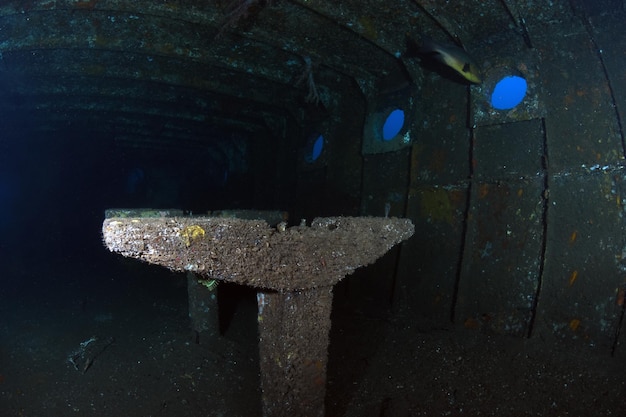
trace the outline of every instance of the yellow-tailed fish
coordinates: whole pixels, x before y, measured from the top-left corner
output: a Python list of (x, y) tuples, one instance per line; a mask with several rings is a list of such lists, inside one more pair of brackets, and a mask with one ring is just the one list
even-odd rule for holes
[(422, 37), (421, 41), (418, 45), (414, 40), (407, 38), (408, 49), (407, 53), (409, 56), (416, 55), (422, 58), (429, 57), (452, 69), (459, 75), (470, 82), (478, 84), (482, 82), (482, 75), (479, 67), (471, 56), (462, 48), (455, 45), (443, 44), (426, 37)]

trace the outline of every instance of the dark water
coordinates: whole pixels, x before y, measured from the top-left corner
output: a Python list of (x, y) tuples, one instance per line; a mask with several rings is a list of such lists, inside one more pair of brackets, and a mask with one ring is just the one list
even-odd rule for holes
[[(189, 166), (189, 159), (177, 169), (175, 155), (167, 160), (150, 155), (140, 156), (115, 147), (110, 138), (83, 138), (66, 132), (43, 137), (0, 137), (0, 416), (85, 415), (102, 416), (137, 415), (225, 415), (229, 410), (237, 415), (254, 415), (259, 411), (258, 364), (254, 323), (254, 304), (243, 298), (241, 310), (248, 313), (235, 313), (229, 335), (209, 345), (207, 338), (199, 341), (188, 326), (186, 276), (113, 255), (103, 246), (100, 232), (105, 209), (111, 207), (170, 207), (206, 210), (223, 203), (222, 191), (226, 181), (223, 166), (208, 171)], [(184, 187), (204, 183), (201, 199)], [(225, 401), (239, 391), (239, 405)], [(136, 167), (140, 167), (143, 177), (137, 175)]]

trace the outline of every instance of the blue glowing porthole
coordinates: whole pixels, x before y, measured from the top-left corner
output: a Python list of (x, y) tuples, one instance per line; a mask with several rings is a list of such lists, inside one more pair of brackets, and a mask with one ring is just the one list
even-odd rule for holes
[(525, 97), (527, 89), (527, 83), (524, 78), (517, 76), (507, 76), (500, 80), (496, 85), (491, 96), (491, 104), (495, 109), (502, 110), (508, 110), (513, 108), (519, 104)]
[(310, 163), (315, 162), (320, 156), (323, 150), (324, 146), (324, 142), (325, 140), (322, 134), (312, 135), (309, 141), (307, 153), (305, 157), (305, 160)]
[(402, 129), (404, 124), (405, 115), (403, 109), (395, 109), (388, 115), (383, 125), (382, 134), (383, 132), (383, 141), (390, 141), (399, 134)]

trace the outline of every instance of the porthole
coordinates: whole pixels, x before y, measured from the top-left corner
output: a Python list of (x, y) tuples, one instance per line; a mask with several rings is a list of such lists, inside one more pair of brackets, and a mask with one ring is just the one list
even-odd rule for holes
[(389, 141), (395, 138), (401, 131), (404, 126), (405, 116), (404, 110), (400, 109), (395, 109), (386, 118), (382, 128), (382, 135), (383, 141)]
[(491, 105), (498, 110), (508, 110), (513, 108), (520, 104), (526, 95), (527, 87), (527, 82), (523, 77), (517, 76), (506, 76), (497, 83), (491, 95)]

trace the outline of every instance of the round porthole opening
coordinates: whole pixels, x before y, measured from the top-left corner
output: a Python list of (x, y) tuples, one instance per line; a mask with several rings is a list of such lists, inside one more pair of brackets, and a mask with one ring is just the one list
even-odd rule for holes
[(405, 115), (403, 109), (395, 109), (386, 118), (382, 128), (382, 136), (384, 141), (389, 141), (396, 137), (400, 132), (404, 126)]
[(508, 110), (517, 106), (525, 97), (527, 89), (527, 82), (523, 77), (517, 76), (506, 76), (497, 83), (491, 95), (491, 105), (498, 110)]
[(323, 134), (315, 134), (310, 136), (307, 146), (307, 151), (305, 157), (306, 162), (312, 163), (316, 161), (320, 157), (322, 153), (324, 148), (324, 144), (325, 140)]

